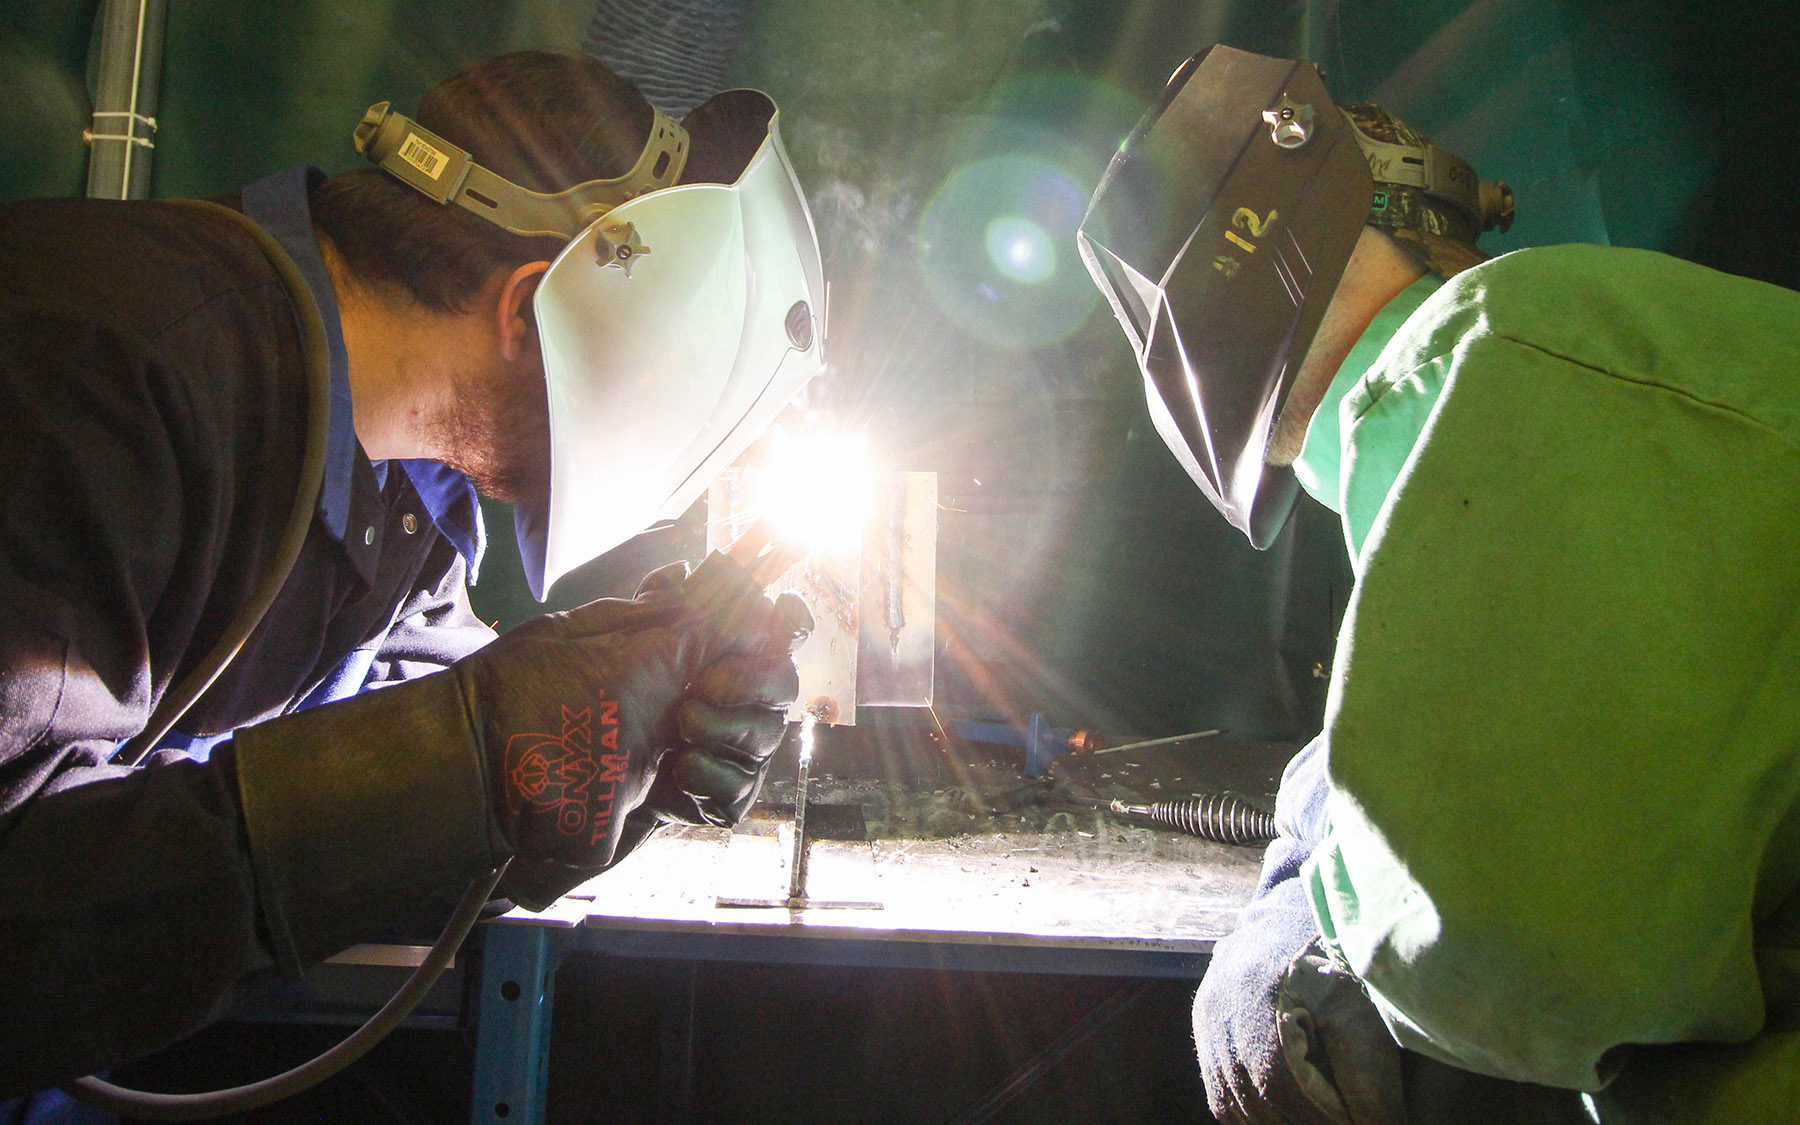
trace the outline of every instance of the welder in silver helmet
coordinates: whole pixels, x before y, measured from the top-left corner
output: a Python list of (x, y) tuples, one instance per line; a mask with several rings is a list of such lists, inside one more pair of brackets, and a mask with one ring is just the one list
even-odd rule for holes
[(270, 975), (290, 975), (507, 867), (500, 893), (535, 909), (618, 862), (664, 822), (732, 824), (753, 802), (797, 688), (791, 650), (812, 624), (798, 600), (770, 601), (734, 555), (657, 571), (633, 600), (603, 600), (495, 635), (471, 613), (465, 588), (483, 551), (477, 492), (514, 502), (532, 590), (687, 506), (820, 366), (824, 299), (819, 250), (767, 96), (722, 92), (676, 123), (591, 57), (525, 51), (472, 64), (405, 111), (381, 102), (342, 133), (370, 163), (334, 176), (296, 167), (215, 202), (43, 200), (0, 206), (0, 467), (0, 944), (0, 1099), (130, 1060), (192, 1031)]
[(1643, 251), (1583, 245), (1526, 249), (1488, 260), (1476, 238), (1511, 217), (1511, 193), (1375, 106), (1336, 106), (1313, 65), (1217, 47), (1183, 65), (1113, 160), (1080, 230), (1080, 251), (1133, 347), (1160, 434), (1208, 498), (1259, 547), (1277, 535), (1300, 488), (1340, 516), (1357, 581), (1339, 639), (1322, 732), (1286, 769), (1262, 882), (1237, 931), (1219, 944), (1195, 1004), (1195, 1034), (1213, 1113), (1230, 1121), (1566, 1120), (1789, 1120), (1800, 1095), (1800, 841), (1800, 647), (1789, 635), (1800, 597), (1800, 386), (1790, 376), (1800, 294)]

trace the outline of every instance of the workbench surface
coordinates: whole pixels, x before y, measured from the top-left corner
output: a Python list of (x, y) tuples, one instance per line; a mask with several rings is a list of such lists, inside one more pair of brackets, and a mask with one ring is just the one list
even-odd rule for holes
[[(955, 754), (950, 786), (822, 773), (816, 757), (809, 806), (810, 862), (805, 909), (776, 905), (787, 899), (795, 770), (791, 762), (776, 762), (759, 806), (738, 829), (667, 828), (614, 870), (587, 883), (544, 913), (513, 911), (503, 922), (593, 928), (654, 945), (655, 936), (792, 938), (985, 946), (1004, 962), (1004, 949), (1119, 951), (1204, 957), (1216, 939), (1231, 931), (1258, 878), (1263, 847), (1222, 845), (1108, 809), (1113, 798), (1139, 804), (1228, 791), (1270, 809), (1280, 770), (1297, 747), (1286, 744), (1215, 738), (1112, 756), (1059, 758), (1048, 777), (1027, 781), (1008, 755)], [(721, 906), (719, 899), (768, 901), (763, 907)]]

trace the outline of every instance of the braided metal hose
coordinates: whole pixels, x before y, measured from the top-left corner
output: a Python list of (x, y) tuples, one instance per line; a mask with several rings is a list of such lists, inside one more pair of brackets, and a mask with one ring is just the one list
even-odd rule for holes
[(1235, 845), (1268, 842), (1276, 837), (1273, 815), (1232, 796), (1213, 794), (1184, 800), (1159, 802), (1148, 805), (1131, 805), (1119, 800), (1111, 801), (1112, 812), (1146, 816), (1159, 823), (1208, 840)]

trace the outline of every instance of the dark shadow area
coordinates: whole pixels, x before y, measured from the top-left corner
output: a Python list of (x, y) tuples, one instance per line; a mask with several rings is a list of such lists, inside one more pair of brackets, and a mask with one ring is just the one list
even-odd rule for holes
[[(474, 1051), (474, 1031), (400, 1028), (354, 1065), (309, 1091), (261, 1110), (211, 1119), (226, 1125), (309, 1125), (322, 1122), (368, 1125), (446, 1125), (468, 1121)], [(308, 1061), (345, 1037), (352, 1029), (346, 1027), (230, 1022), (214, 1026), (158, 1054), (112, 1073), (114, 1084), (159, 1092), (191, 1092), (224, 1088), (258, 1081)]]
[[(566, 961), (558, 977), (550, 1078), (550, 1122), (651, 1120), (659, 1105), (685, 1104), (692, 1121), (933, 1123), (961, 1121), (1210, 1122), (1192, 1056), (1189, 1008), (1193, 986), (1188, 982), (719, 963), (659, 962), (583, 956)], [(658, 1087), (663, 1057), (657, 1037), (683, 1034), (678, 1022), (690, 970), (694, 973), (691, 1083), (683, 1088), (677, 1064), (670, 1085)], [(1050, 1061), (1042, 1056), (1061, 1042), (1066, 1051)]]

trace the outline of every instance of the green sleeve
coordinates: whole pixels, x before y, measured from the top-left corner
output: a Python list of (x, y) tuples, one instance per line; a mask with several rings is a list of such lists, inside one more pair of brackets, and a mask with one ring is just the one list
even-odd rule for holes
[[(1349, 958), (1402, 1044), (1477, 1072), (1594, 1091), (1612, 1075), (1619, 1044), (1749, 1040), (1764, 1024), (1756, 926), (1800, 881), (1800, 827), (1789, 814), (1800, 794), (1800, 629), (1800, 450), (1778, 430), (1717, 402), (1493, 333), (1473, 332), (1395, 381), (1437, 387), (1407, 424), (1417, 440), (1361, 465), (1346, 457), (1346, 493), (1355, 506), (1359, 471), (1389, 474), (1345, 520), (1360, 539), (1358, 586), (1344, 626), (1328, 711), (1331, 833), (1305, 871), (1324, 932)], [(1383, 418), (1377, 410), (1347, 425), (1346, 451)]]

